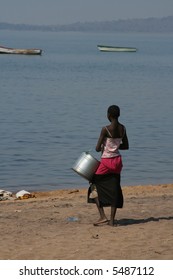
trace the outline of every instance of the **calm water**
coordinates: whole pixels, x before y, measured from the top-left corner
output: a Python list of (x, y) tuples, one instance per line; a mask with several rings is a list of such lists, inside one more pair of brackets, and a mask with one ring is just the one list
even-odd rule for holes
[[(122, 174), (122, 185), (173, 183), (173, 151), (172, 147), (173, 131), (173, 40), (173, 34), (112, 34), (66, 33), (10, 32), (0, 31), (0, 45), (24, 48), (41, 48), (45, 51), (42, 56), (26, 56), (0, 55), (0, 184), (0, 188), (12, 191), (24, 189), (29, 191), (65, 188), (87, 187), (89, 183), (72, 171), (71, 167), (82, 152), (90, 150), (94, 156), (99, 157), (94, 150), (101, 127), (107, 124), (106, 113), (108, 105), (118, 104), (121, 108), (120, 122), (125, 124), (129, 138), (130, 146), (130, 151), (122, 151), (124, 166)], [(96, 44), (101, 44), (138, 47), (138, 53), (102, 53), (97, 50)]]

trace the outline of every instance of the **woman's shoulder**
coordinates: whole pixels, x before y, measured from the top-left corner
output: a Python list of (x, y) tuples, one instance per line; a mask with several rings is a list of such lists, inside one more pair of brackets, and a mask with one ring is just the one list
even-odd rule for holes
[(107, 126), (103, 126), (101, 129), (101, 135), (104, 137), (106, 137), (108, 133), (108, 131)]
[(125, 130), (125, 126), (121, 123), (118, 123), (118, 125), (120, 129)]
[(121, 123), (119, 123), (118, 128), (119, 132), (122, 138), (124, 135), (126, 130), (125, 126)]

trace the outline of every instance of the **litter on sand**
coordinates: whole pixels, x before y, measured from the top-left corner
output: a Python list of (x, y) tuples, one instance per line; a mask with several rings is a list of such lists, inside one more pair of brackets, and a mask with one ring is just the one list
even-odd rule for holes
[(23, 199), (34, 198), (35, 196), (35, 195), (30, 193), (30, 192), (23, 190), (20, 191), (16, 193), (16, 198), (19, 199)]
[(0, 201), (3, 200), (13, 199), (12, 198), (12, 193), (8, 191), (6, 191), (1, 189), (0, 192)]

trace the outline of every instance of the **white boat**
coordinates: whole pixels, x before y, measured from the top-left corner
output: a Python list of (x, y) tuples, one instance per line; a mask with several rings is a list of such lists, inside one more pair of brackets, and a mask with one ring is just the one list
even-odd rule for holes
[(101, 45), (97, 45), (97, 47), (100, 51), (105, 52), (136, 52), (137, 50), (137, 48), (129, 47), (125, 47), (109, 46)]
[(10, 48), (2, 46), (0, 46), (0, 54), (18, 54), (33, 55), (40, 55), (42, 54), (42, 50), (40, 49), (22, 49)]

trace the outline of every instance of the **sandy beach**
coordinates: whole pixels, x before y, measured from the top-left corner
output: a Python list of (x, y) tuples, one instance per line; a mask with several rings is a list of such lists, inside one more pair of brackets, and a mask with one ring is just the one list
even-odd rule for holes
[[(92, 224), (98, 220), (98, 214), (95, 204), (87, 204), (87, 189), (83, 188), (45, 192), (35, 192), (35, 198), (31, 198), (20, 200), (12, 200), (0, 201), (0, 219), (1, 223), (0, 232), (1, 239), (0, 244), (0, 259), (3, 260), (72, 260), (128, 260), (142, 259), (151, 260), (173, 260), (173, 184), (164, 184), (166, 185), (126, 186), (123, 187), (124, 201), (124, 208), (117, 211), (116, 217), (118, 225), (113, 227), (108, 225), (94, 226)], [(109, 218), (110, 208), (106, 208), (106, 212)]]

